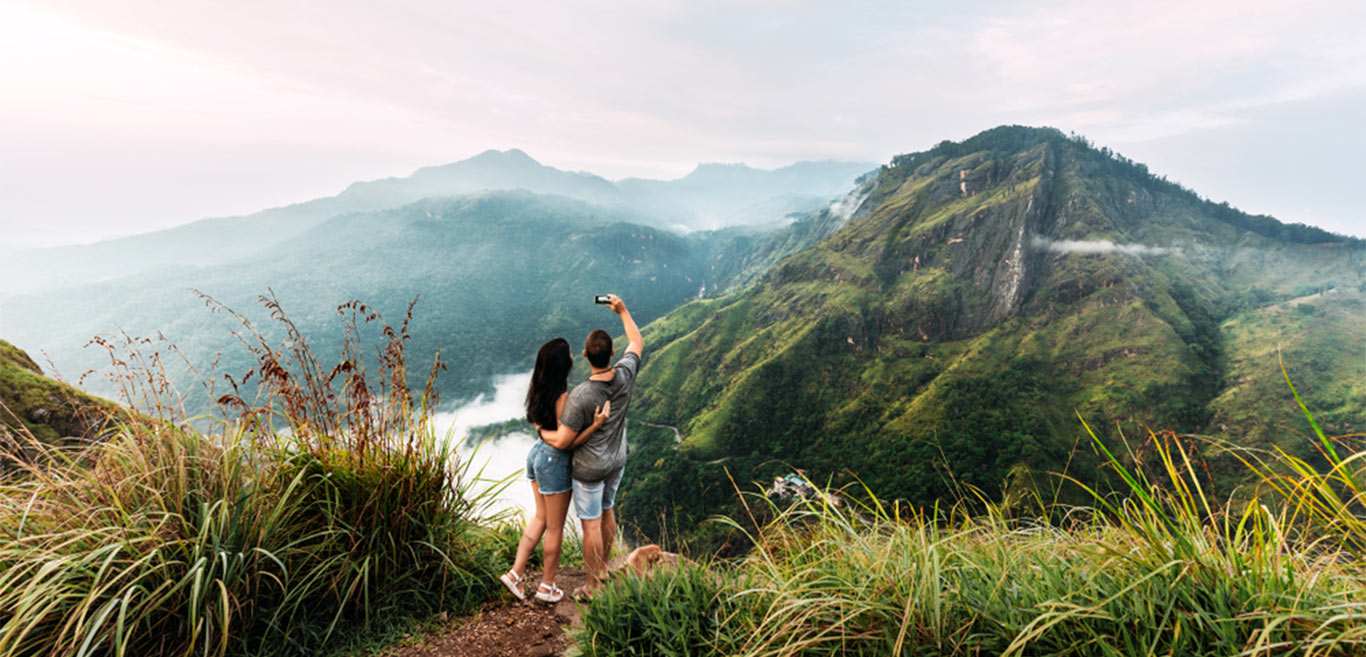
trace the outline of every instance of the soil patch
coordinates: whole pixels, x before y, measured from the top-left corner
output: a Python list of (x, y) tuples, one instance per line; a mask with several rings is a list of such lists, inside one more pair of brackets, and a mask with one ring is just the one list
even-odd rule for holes
[[(545, 657), (562, 655), (574, 642), (565, 629), (580, 624), (579, 608), (569, 594), (587, 581), (583, 570), (561, 569), (555, 583), (567, 592), (564, 599), (553, 605), (537, 602), (530, 594), (527, 601), (521, 603), (505, 592), (501, 599), (488, 603), (478, 612), (472, 615), (451, 619), (421, 636), (411, 638), (380, 653), (384, 657)], [(529, 573), (525, 581), (530, 583), (527, 593), (532, 594), (540, 580), (540, 572)]]
[[(560, 568), (555, 583), (567, 593), (560, 602), (550, 605), (535, 601), (533, 595), (541, 577), (540, 571), (530, 572), (524, 580), (528, 596), (527, 601), (518, 601), (504, 590), (500, 599), (487, 603), (477, 614), (446, 620), (416, 636), (408, 636), (399, 644), (383, 650), (375, 657), (547, 657), (564, 655), (574, 642), (566, 630), (581, 626), (580, 606), (572, 598), (572, 593), (586, 583), (586, 575), (582, 569)], [(639, 573), (658, 564), (676, 565), (680, 559), (679, 555), (661, 551), (656, 545), (637, 549), (629, 555), (619, 554), (608, 561), (607, 570), (609, 578), (622, 568), (636, 568)]]

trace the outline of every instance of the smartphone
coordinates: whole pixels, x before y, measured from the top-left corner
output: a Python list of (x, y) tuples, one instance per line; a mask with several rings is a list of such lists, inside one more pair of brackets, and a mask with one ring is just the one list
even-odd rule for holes
[(610, 295), (595, 295), (594, 300), (594, 304), (604, 304), (602, 305), (610, 304)]

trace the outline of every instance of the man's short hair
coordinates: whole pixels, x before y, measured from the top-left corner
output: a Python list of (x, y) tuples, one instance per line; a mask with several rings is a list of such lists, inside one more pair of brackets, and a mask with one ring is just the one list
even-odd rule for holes
[(608, 366), (613, 350), (612, 337), (603, 329), (594, 329), (585, 340), (585, 355), (591, 365), (596, 368), (602, 368)]

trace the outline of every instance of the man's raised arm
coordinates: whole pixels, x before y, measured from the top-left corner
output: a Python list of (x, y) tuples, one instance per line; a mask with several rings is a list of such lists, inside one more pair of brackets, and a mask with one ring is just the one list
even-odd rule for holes
[(633, 353), (639, 358), (643, 353), (643, 338), (636, 324), (630, 314), (624, 302), (617, 295), (609, 295), (609, 306), (613, 312), (617, 313), (622, 321), (628, 343), (626, 353)]

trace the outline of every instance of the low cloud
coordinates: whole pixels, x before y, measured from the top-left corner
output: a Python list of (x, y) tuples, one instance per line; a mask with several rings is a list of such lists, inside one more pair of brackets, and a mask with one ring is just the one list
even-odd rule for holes
[(831, 215), (838, 217), (842, 221), (846, 221), (851, 218), (873, 191), (872, 185), (865, 184), (851, 191), (839, 200), (833, 202), (828, 209)]
[(1117, 244), (1113, 242), (1103, 240), (1091, 241), (1081, 241), (1065, 240), (1057, 241), (1035, 236), (1032, 241), (1033, 246), (1047, 251), (1059, 253), (1101, 254), (1112, 253), (1121, 253), (1138, 256), (1147, 255), (1165, 255), (1176, 253), (1177, 249), (1136, 244)]

